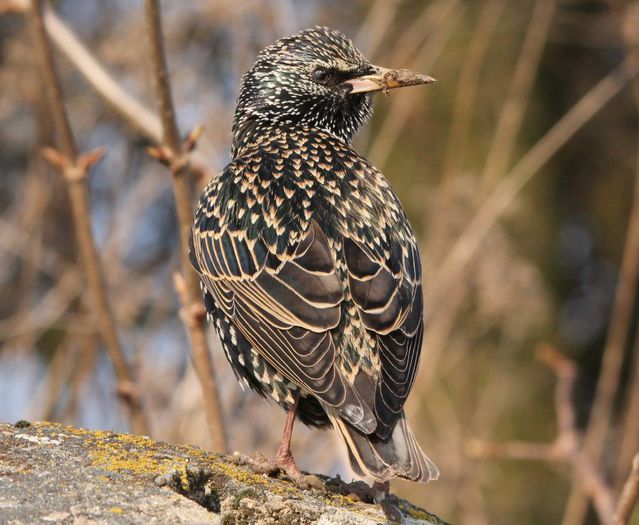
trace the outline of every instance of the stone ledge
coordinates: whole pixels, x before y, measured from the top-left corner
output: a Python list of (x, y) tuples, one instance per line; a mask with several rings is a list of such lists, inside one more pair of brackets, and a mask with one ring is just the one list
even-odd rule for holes
[[(341, 524), (368, 525), (385, 523), (386, 519), (379, 506), (355, 501), (347, 497), (318, 490), (302, 490), (288, 481), (257, 474), (246, 467), (235, 465), (229, 457), (208, 452), (195, 447), (171, 445), (140, 436), (85, 430), (53, 423), (20, 423), (14, 425), (0, 424), (0, 522), (11, 524), (43, 523), (82, 524), (115, 523), (160, 523)], [(402, 523), (445, 525), (439, 518), (400, 499)]]

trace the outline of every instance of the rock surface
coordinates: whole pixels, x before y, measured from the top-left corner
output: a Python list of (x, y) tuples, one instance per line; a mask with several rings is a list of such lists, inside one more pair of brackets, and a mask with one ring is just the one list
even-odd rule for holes
[[(383, 523), (387, 521), (379, 506), (358, 502), (347, 497), (318, 490), (302, 490), (288, 481), (256, 474), (248, 468), (236, 465), (228, 457), (210, 453), (194, 447), (178, 446), (154, 441), (146, 437), (80, 429), (51, 423), (32, 423), (20, 422), (15, 425), (0, 424), (0, 524), (44, 523), (49, 524), (150, 523), (289, 524), (348, 524), (363, 525)], [(400, 499), (403, 524), (444, 524), (439, 518)]]

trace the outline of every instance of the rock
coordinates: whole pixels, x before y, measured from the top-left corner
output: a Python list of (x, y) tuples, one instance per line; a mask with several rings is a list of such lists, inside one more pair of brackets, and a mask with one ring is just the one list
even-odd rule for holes
[[(236, 465), (229, 457), (208, 452), (195, 447), (170, 445), (141, 436), (87, 430), (51, 423), (28, 423), (21, 421), (19, 425), (0, 424), (0, 524), (48, 523), (53, 524), (151, 523), (276, 524), (346, 524), (365, 525), (383, 523), (387, 520), (380, 506), (367, 504), (321, 490), (304, 490), (285, 480), (258, 475), (247, 467)], [(401, 523), (446, 525), (438, 517), (399, 499), (397, 505), (403, 515)]]

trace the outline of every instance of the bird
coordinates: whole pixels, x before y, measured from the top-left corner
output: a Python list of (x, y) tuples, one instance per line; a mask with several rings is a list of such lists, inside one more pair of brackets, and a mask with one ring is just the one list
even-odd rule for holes
[(304, 477), (289, 449), (295, 419), (311, 427), (333, 428), (344, 443), (353, 472), (387, 484), (392, 477), (424, 482), (438, 478), (438, 469), (423, 452), (409, 426), (403, 407), (416, 378), (424, 329), (421, 263), (416, 237), (399, 200), (384, 175), (352, 147), (353, 136), (372, 115), (374, 93), (407, 86), (433, 83), (434, 78), (404, 69), (389, 69), (371, 64), (346, 36), (334, 29), (317, 26), (280, 39), (260, 52), (251, 68), (242, 77), (232, 128), (231, 161), (220, 174), (212, 177), (201, 194), (190, 234), (190, 261), (200, 277), (208, 320), (214, 327), (232, 369), (241, 385), (280, 405), (287, 413), (283, 437), (271, 464), (297, 482)]

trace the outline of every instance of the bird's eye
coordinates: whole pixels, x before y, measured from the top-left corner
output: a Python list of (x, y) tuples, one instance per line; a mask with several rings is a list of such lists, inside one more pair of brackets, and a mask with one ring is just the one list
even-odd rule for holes
[(329, 71), (321, 67), (317, 67), (313, 72), (313, 76), (316, 80), (320, 82), (324, 82), (328, 79), (329, 75)]

